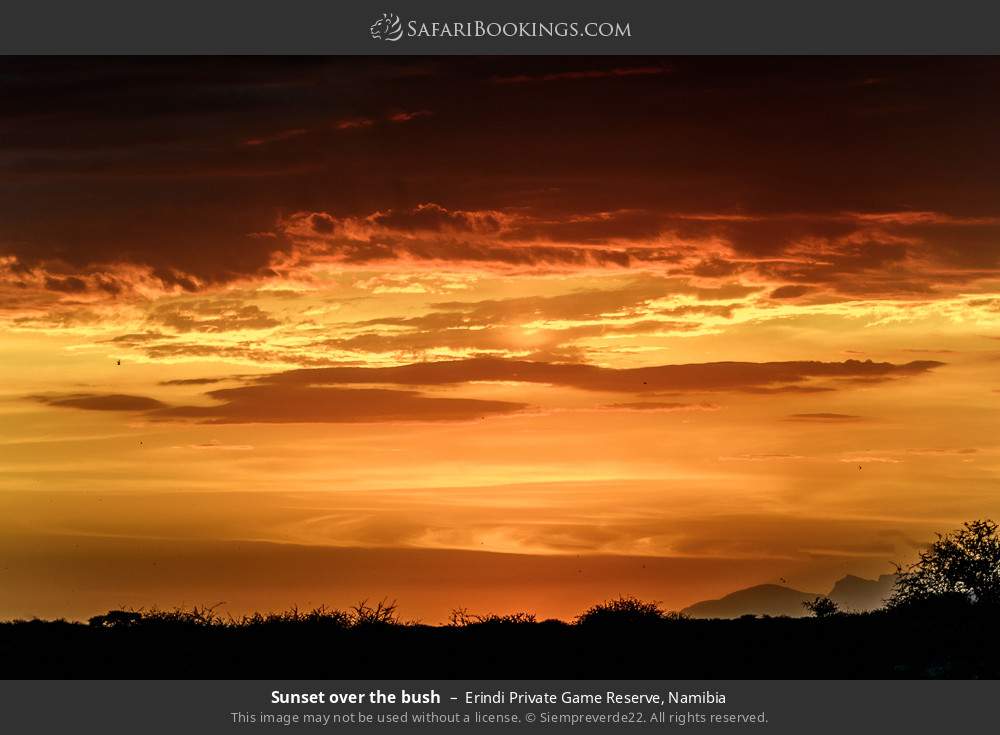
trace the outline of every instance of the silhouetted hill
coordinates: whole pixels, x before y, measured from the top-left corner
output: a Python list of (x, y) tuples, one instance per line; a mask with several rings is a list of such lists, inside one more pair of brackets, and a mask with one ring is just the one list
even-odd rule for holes
[(682, 610), (683, 614), (699, 618), (737, 618), (747, 614), (759, 615), (801, 617), (807, 614), (802, 602), (814, 600), (818, 593), (805, 592), (775, 584), (764, 584), (733, 592), (719, 599), (699, 602)]
[[(705, 618), (736, 618), (746, 615), (760, 615), (802, 617), (810, 615), (801, 603), (817, 598), (819, 593), (805, 592), (781, 585), (763, 584), (737, 591), (715, 600), (701, 601), (686, 608), (681, 612), (692, 617)], [(844, 611), (863, 612), (884, 608), (884, 600), (890, 596), (896, 577), (893, 573), (871, 580), (849, 575), (837, 581), (828, 596)]]
[(854, 575), (848, 575), (837, 581), (828, 596), (843, 610), (848, 611), (864, 612), (884, 607), (886, 599), (890, 597), (896, 580), (896, 574), (881, 575), (877, 580), (871, 580), (858, 577)]

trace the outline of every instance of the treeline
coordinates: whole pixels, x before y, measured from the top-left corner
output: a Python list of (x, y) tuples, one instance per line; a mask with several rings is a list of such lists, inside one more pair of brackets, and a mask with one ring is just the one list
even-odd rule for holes
[(900, 569), (896, 588), (885, 610), (847, 614), (823, 597), (806, 604), (814, 617), (800, 618), (746, 616), (737, 620), (695, 619), (663, 610), (657, 603), (624, 596), (592, 606), (570, 622), (538, 619), (529, 612), (501, 615), (455, 610), (448, 625), (430, 626), (401, 619), (394, 602), (364, 602), (346, 610), (321, 608), (231, 617), (209, 607), (186, 610), (114, 610), (83, 623), (39, 620), (0, 623), (0, 678), (306, 678), (329, 679), (366, 678), (613, 678), (699, 679), (1000, 678), (1000, 538), (992, 521), (974, 521), (932, 543), (915, 564)]
[[(217, 612), (217, 607), (176, 608), (171, 610), (118, 609), (90, 618), (87, 625), (92, 628), (119, 630), (133, 628), (179, 628), (202, 627), (228, 629), (247, 629), (293, 627), (302, 626), (351, 630), (385, 627), (425, 627), (418, 621), (406, 621), (399, 616), (397, 602), (384, 599), (374, 603), (365, 600), (346, 610), (322, 606), (308, 610), (291, 609), (284, 611), (235, 616)], [(658, 603), (627, 596), (594, 605), (573, 620), (576, 625), (651, 623), (687, 619), (682, 614), (663, 610)], [(452, 611), (447, 627), (458, 628), (478, 626), (539, 624), (535, 613), (521, 612), (506, 614), (475, 614), (463, 607)], [(550, 619), (541, 623), (563, 625), (563, 621)], [(13, 621), (23, 625), (27, 621)]]
[(475, 615), (458, 610), (451, 625), (431, 626), (399, 620), (392, 605), (360, 605), (349, 611), (319, 609), (230, 618), (205, 609), (186, 611), (113, 611), (84, 624), (61, 621), (19, 621), (0, 624), (0, 678), (467, 678), (662, 678), (673, 679), (783, 678), (1000, 678), (1000, 636), (996, 635), (999, 607), (949, 596), (875, 612), (803, 618), (692, 619), (662, 611), (656, 604), (625, 598), (596, 606), (572, 622), (537, 620), (531, 614)]

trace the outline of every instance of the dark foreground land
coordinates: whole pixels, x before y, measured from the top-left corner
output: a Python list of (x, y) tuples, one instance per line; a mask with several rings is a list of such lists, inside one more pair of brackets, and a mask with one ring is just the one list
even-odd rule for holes
[(428, 626), (398, 622), (391, 611), (363, 607), (361, 615), (325, 610), (224, 620), (208, 612), (117, 612), (92, 619), (90, 624), (59, 621), (19, 621), (0, 624), (0, 678), (708, 678), (1000, 678), (1000, 616), (996, 607), (964, 604), (806, 618), (744, 618), (733, 620), (696, 620), (643, 608), (589, 612), (573, 623), (534, 620), (529, 616), (459, 616), (452, 626)]

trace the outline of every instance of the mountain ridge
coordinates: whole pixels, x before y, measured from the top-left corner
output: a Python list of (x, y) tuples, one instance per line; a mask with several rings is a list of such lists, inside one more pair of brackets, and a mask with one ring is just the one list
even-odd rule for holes
[[(680, 611), (690, 617), (703, 618), (736, 618), (745, 615), (759, 615), (801, 617), (810, 614), (802, 604), (823, 595), (776, 584), (761, 584), (735, 591), (717, 599), (699, 601)], [(830, 592), (825, 595), (834, 601), (842, 610), (852, 612), (863, 612), (881, 608), (891, 593), (896, 578), (895, 574), (880, 575), (877, 579), (867, 579), (849, 574), (835, 582)]]

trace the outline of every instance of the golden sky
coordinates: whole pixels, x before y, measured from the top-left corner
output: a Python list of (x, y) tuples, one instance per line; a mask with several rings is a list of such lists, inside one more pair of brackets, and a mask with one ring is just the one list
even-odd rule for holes
[(939, 530), (999, 512), (1000, 335), (1000, 62), (973, 58), (660, 59), (550, 58), (3, 60), (0, 153), (0, 616), (87, 616), (111, 607), (224, 603), (233, 612), (397, 597), (404, 615), (440, 623), (454, 607), (569, 617), (600, 598), (634, 593), (676, 607), (782, 577), (795, 588), (824, 593), (841, 574), (885, 574)]

